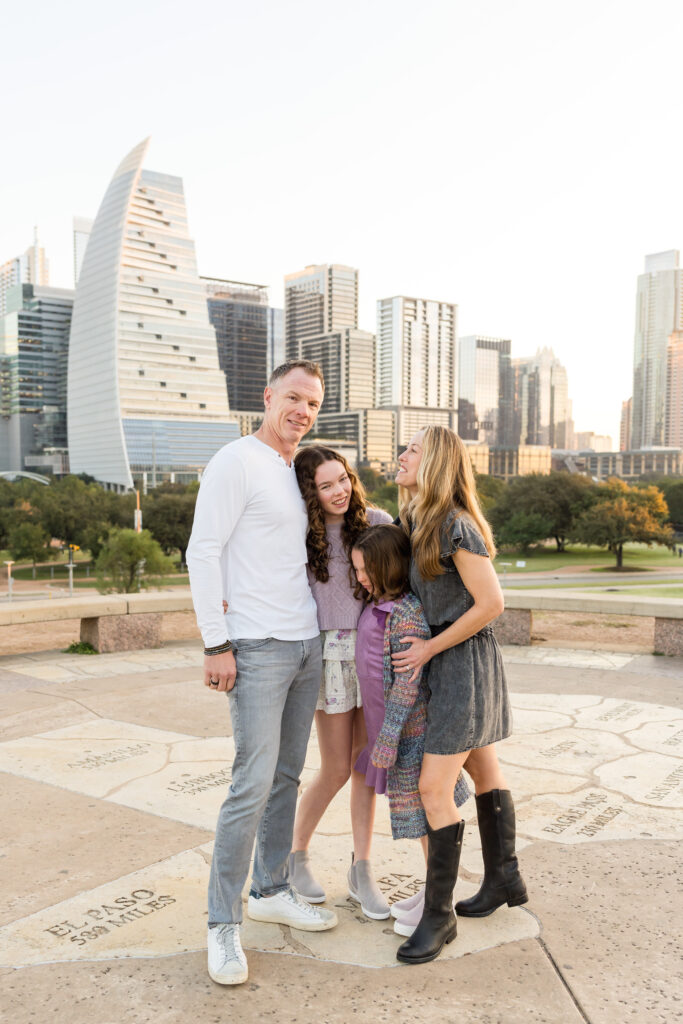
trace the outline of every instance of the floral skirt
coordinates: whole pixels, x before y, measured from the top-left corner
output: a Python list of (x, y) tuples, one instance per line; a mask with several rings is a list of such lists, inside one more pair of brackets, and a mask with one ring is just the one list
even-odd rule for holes
[(323, 666), (323, 675), (316, 710), (321, 710), (329, 714), (343, 713), (362, 706), (362, 702), (355, 663), (356, 630), (348, 629), (335, 629), (321, 631)]

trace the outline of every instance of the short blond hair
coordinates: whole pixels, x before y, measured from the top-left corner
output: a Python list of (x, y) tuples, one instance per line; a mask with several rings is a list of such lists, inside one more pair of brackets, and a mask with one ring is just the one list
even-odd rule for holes
[(318, 363), (313, 361), (300, 359), (302, 360), (289, 360), (273, 369), (268, 382), (268, 386), (272, 387), (280, 380), (292, 371), (296, 369), (301, 369), (309, 375), (318, 378), (324, 391), (325, 386), (324, 377), (322, 369)]

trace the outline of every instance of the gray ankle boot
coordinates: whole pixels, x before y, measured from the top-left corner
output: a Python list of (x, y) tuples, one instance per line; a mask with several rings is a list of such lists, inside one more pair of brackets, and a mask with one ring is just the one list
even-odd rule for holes
[(289, 864), (290, 885), (309, 903), (316, 904), (324, 902), (326, 898), (325, 892), (313, 876), (310, 866), (308, 851), (295, 851), (290, 853)]
[(370, 860), (361, 860), (356, 862), (352, 854), (352, 863), (348, 873), (349, 894), (352, 899), (360, 904), (362, 912), (368, 917), (375, 920), (384, 920), (390, 916), (390, 908), (372, 875)]

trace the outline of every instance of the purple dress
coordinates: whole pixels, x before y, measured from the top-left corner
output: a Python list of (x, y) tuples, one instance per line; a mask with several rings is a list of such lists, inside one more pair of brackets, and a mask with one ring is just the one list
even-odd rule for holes
[(370, 758), (385, 717), (385, 703), (383, 681), (383, 670), (384, 634), (387, 616), (393, 608), (395, 601), (384, 601), (376, 605), (370, 604), (365, 606), (358, 621), (356, 647), (356, 667), (363, 704), (363, 710), (369, 742), (357, 759), (353, 769), (365, 776), (365, 783), (379, 794), (385, 794), (387, 785), (387, 770), (373, 765)]

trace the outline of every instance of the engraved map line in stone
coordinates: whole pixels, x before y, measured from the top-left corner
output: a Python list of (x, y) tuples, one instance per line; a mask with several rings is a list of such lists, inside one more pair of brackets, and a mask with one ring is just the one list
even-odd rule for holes
[[(50, 743), (73, 742), (80, 740), (89, 744), (85, 754), (99, 759), (94, 762), (67, 762), (67, 767), (105, 768), (107, 763), (143, 755), (154, 747), (166, 749), (166, 757), (164, 763), (153, 771), (125, 780), (99, 797), (106, 800), (122, 789), (151, 778), (173, 764), (183, 765), (182, 759), (171, 760), (174, 746), (195, 738), (190, 736), (170, 742), (142, 742), (126, 748), (120, 747), (101, 755), (92, 755), (91, 743), (111, 741), (121, 743), (123, 737), (116, 735), (115, 722), (108, 722), (107, 732), (113, 733), (108, 738), (82, 735), (58, 736), (43, 734), (40, 738)], [(616, 756), (603, 762), (594, 769), (586, 768), (579, 772), (568, 772), (576, 778), (581, 789), (599, 788), (613, 794), (616, 800), (648, 806), (647, 799), (659, 801), (676, 788), (678, 776), (669, 774), (658, 786), (643, 798), (615, 789), (595, 776), (596, 770), (629, 757), (620, 751)], [(607, 708), (603, 715), (598, 715), (596, 721), (607, 721), (632, 717), (640, 712), (651, 720), (640, 725), (639, 729), (649, 724), (657, 724), (658, 715), (654, 712), (665, 712), (669, 710), (660, 705), (650, 705), (640, 702), (623, 701), (618, 705)], [(177, 780), (164, 787), (169, 791), (180, 794), (195, 795), (229, 780), (227, 776), (229, 769), (226, 760), (226, 766), (205, 776), (193, 776), (187, 783)], [(629, 730), (629, 734), (610, 732), (609, 736), (636, 754), (651, 753), (648, 749), (631, 742), (630, 733), (639, 730)], [(548, 750), (538, 750), (539, 755), (553, 757), (569, 750), (580, 741), (580, 736), (561, 742)], [(534, 794), (520, 794), (520, 804), (534, 800)], [(581, 723), (588, 734), (586, 740), (595, 737), (596, 728), (586, 728), (586, 723)], [(596, 711), (613, 698), (604, 698), (589, 710)], [(537, 736), (548, 735), (558, 728), (542, 733), (530, 733)], [(514, 765), (514, 758), (506, 758), (504, 753), (502, 759)], [(561, 716), (576, 721), (577, 715), (565, 715)], [(537, 709), (541, 712), (549, 712), (547, 705)], [(206, 760), (214, 765), (218, 759), (214, 757)], [(523, 710), (535, 710), (527, 704)], [(145, 734), (157, 731), (145, 728)], [(122, 729), (127, 730), (127, 723), (121, 723)], [(582, 726), (574, 726), (580, 733)], [(193, 763), (203, 760), (195, 757)], [(520, 768), (526, 768), (523, 760)], [(585, 783), (581, 788), (579, 780)], [(162, 817), (170, 816), (161, 812)], [(558, 798), (562, 793), (554, 793)], [(337, 834), (335, 830), (328, 834)], [(675, 709), (669, 709), (675, 714)]]

